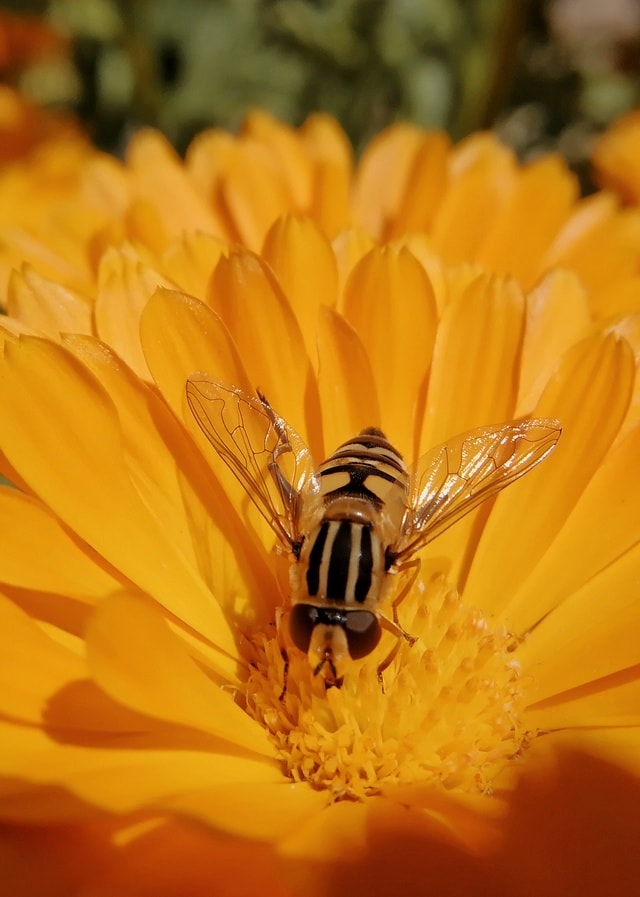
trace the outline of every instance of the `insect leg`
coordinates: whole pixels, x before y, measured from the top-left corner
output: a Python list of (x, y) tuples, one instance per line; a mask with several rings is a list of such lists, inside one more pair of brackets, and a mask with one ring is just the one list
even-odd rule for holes
[(283, 634), (284, 630), (283, 621), (286, 612), (281, 608), (277, 608), (276, 613), (276, 633), (278, 644), (283, 662), (283, 685), (282, 690), (279, 696), (279, 701), (282, 702), (285, 697), (287, 689), (289, 666), (289, 659), (287, 649), (284, 641)]
[(398, 606), (410, 591), (418, 576), (421, 564), (420, 559), (415, 559), (400, 566), (397, 571), (411, 570), (408, 580), (394, 600), (391, 605), (393, 621), (381, 615), (380, 620), (381, 626), (391, 632), (397, 637), (392, 649), (385, 659), (377, 666), (377, 677), (384, 692), (383, 673), (390, 665), (396, 657), (400, 647), (402, 638), (410, 647), (417, 641), (417, 637), (410, 634), (401, 626), (398, 617)]

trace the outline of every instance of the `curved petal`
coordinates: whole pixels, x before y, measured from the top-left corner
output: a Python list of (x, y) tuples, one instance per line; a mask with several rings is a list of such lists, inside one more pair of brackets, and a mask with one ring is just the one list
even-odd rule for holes
[(357, 334), (341, 315), (328, 308), (321, 308), (318, 321), (318, 352), (319, 362), (318, 383), (322, 407), (330, 410), (323, 422), (326, 451), (331, 452), (339, 445), (366, 427), (379, 426), (381, 422), (375, 382), (367, 354)]
[(575, 346), (567, 353), (555, 377), (550, 381), (534, 413), (535, 417), (558, 418), (563, 426), (563, 434), (552, 456), (499, 496), (486, 524), (471, 566), (464, 592), (464, 601), (490, 612), (507, 614), (510, 628), (522, 633), (544, 616), (544, 599), (527, 608), (510, 605), (511, 599), (544, 553), (548, 549), (598, 467), (617, 434), (626, 413), (635, 375), (634, 359), (629, 345), (615, 336), (596, 333)]
[(120, 814), (153, 810), (165, 800), (179, 794), (220, 786), (245, 783), (278, 782), (283, 777), (272, 762), (199, 750), (127, 749), (116, 746), (62, 745), (39, 730), (0, 723), (0, 736), (3, 746), (0, 786), (0, 819), (15, 821), (62, 822), (94, 817), (97, 809)]
[(28, 326), (54, 339), (58, 339), (62, 332), (76, 332), (88, 334), (92, 332), (92, 311), (90, 303), (79, 294), (51, 280), (46, 279), (34, 270), (25, 267), (20, 273), (13, 271), (9, 283), (7, 297), (7, 312)]
[(375, 376), (383, 428), (394, 443), (410, 458), (415, 449), (415, 418), (421, 410), (437, 327), (435, 300), (432, 288), (423, 267), (407, 248), (389, 246), (369, 252), (354, 268), (345, 287), (344, 314), (358, 335), (367, 353)]
[[(91, 547), (76, 536), (38, 500), (15, 489), (0, 487), (0, 530), (2, 534), (2, 550), (0, 554), (0, 581), (22, 588), (58, 594), (92, 602), (120, 587), (121, 583), (106, 567), (102, 560)], [(34, 546), (38, 546), (37, 551), (38, 562), (34, 565)]]
[(534, 674), (534, 682), (527, 694), (531, 701), (539, 701), (640, 664), (640, 647), (637, 636), (637, 622), (640, 612), (640, 597), (637, 586), (640, 569), (640, 544), (636, 546), (576, 591), (544, 618), (528, 636), (518, 653), (524, 666)]
[(163, 806), (233, 836), (259, 841), (274, 842), (286, 837), (308, 819), (323, 811), (327, 803), (326, 793), (315, 791), (305, 782), (293, 783), (284, 779), (276, 783), (271, 782), (224, 785), (167, 799)]
[(249, 252), (237, 250), (227, 259), (221, 259), (216, 269), (212, 283), (212, 305), (227, 325), (247, 369), (253, 393), (258, 386), (271, 404), (298, 432), (307, 433), (307, 441), (315, 456), (320, 456), (321, 436), (319, 429), (320, 414), (315, 382), (299, 325), (289, 303), (269, 268), (261, 258)]
[[(234, 652), (234, 641), (226, 619), (197, 572), (166, 533), (164, 520), (153, 517), (132, 483), (125, 460), (122, 433), (114, 405), (96, 379), (72, 355), (59, 346), (34, 338), (23, 337), (20, 341), (6, 346), (0, 381), (0, 398), (3, 409), (2, 446), (7, 456), (38, 496), (75, 532), (98, 551), (113, 566), (224, 651)], [(43, 449), (57, 444), (61, 433), (65, 434), (65, 454)], [(220, 655), (221, 668), (232, 675), (234, 665)]]
[(228, 742), (231, 748), (240, 748), (271, 758), (275, 756), (275, 750), (264, 729), (235, 703), (231, 693), (214, 684), (192, 659), (180, 639), (168, 626), (159, 611), (146, 599), (123, 593), (106, 600), (97, 608), (89, 624), (86, 638), (88, 667), (94, 679), (105, 692), (124, 705), (144, 714), (209, 733)]
[(556, 369), (559, 360), (570, 347), (586, 336), (591, 320), (588, 297), (578, 278), (572, 272), (560, 270), (549, 274), (536, 289), (526, 296), (525, 329), (520, 368), (518, 398), (515, 415), (520, 416), (529, 414), (540, 398), (546, 384)]
[(141, 340), (149, 366), (165, 399), (179, 418), (183, 418), (202, 451), (186, 446), (182, 448), (179, 480), (200, 571), (221, 601), (227, 596), (237, 613), (238, 596), (245, 595), (264, 619), (273, 619), (273, 607), (279, 602), (266, 556), (266, 547), (273, 543), (273, 535), (257, 514), (249, 518), (251, 527), (240, 511), (246, 504), (244, 491), (218, 457), (198, 428), (190, 412), (185, 407), (185, 385), (188, 376), (200, 370), (251, 393), (253, 389), (234, 342), (220, 317), (208, 306), (194, 298), (174, 291), (159, 289), (144, 310), (141, 323)]
[(316, 336), (318, 311), (321, 306), (334, 306), (337, 299), (337, 267), (335, 257), (327, 239), (311, 220), (289, 216), (277, 220), (266, 236), (262, 256), (274, 271), (295, 315), (302, 332), (308, 357), (314, 360), (316, 355)]
[(97, 334), (104, 342), (113, 347), (138, 375), (149, 380), (149, 373), (140, 343), (139, 329), (142, 310), (151, 296), (159, 286), (170, 287), (171, 283), (158, 272), (143, 264), (132, 251), (119, 251), (109, 248), (102, 258), (98, 278), (98, 291), (95, 303), (95, 321)]

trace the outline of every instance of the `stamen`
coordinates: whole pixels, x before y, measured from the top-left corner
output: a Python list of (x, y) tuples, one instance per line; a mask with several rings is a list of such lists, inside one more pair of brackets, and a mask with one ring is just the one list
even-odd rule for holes
[(283, 766), (294, 782), (305, 781), (328, 792), (331, 799), (364, 798), (392, 784), (422, 782), (457, 791), (486, 792), (498, 771), (526, 746), (527, 735), (519, 721), (523, 700), (516, 639), (502, 626), (494, 626), (476, 609), (466, 607), (440, 574), (428, 582), (417, 584), (402, 604), (402, 626), (418, 638), (413, 646), (404, 641), (384, 674), (384, 691), (377, 680), (377, 667), (390, 651), (393, 636), (387, 634), (372, 655), (348, 668), (341, 688), (325, 688), (323, 678), (314, 676), (306, 656), (296, 650), (290, 653), (286, 695), (280, 702), (284, 669), (281, 653), (274, 639), (258, 635), (253, 645), (255, 667), (246, 685), (246, 708), (268, 729), (278, 749)]

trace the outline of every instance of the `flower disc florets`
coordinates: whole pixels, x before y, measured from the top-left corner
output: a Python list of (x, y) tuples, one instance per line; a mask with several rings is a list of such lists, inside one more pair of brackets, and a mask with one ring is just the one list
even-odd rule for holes
[(276, 637), (259, 636), (254, 642), (255, 666), (246, 685), (247, 706), (266, 727), (277, 745), (283, 765), (293, 781), (308, 781), (313, 787), (326, 789), (334, 799), (361, 798), (382, 791), (386, 785), (424, 782), (450, 790), (487, 792), (495, 773), (521, 750), (526, 734), (519, 722), (523, 684), (515, 652), (517, 641), (503, 626), (494, 626), (476, 609), (467, 607), (439, 573), (428, 581), (419, 583), (401, 605), (402, 624), (417, 640), (413, 646), (403, 642), (380, 682), (376, 671), (393, 647), (392, 635), (385, 636), (377, 650), (345, 676), (343, 687), (325, 690), (324, 681), (314, 676), (304, 654), (290, 652), (286, 694), (281, 700), (284, 666)]

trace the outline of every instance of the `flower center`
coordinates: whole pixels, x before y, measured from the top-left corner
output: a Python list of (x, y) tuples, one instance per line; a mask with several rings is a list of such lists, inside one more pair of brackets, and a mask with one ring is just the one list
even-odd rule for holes
[(412, 646), (403, 641), (395, 657), (384, 672), (382, 687), (376, 671), (394, 647), (394, 636), (386, 634), (375, 652), (346, 673), (342, 687), (326, 689), (321, 676), (314, 677), (306, 656), (295, 650), (290, 651), (286, 692), (282, 700), (284, 665), (276, 638), (261, 635), (254, 640), (253, 670), (246, 685), (247, 710), (269, 730), (292, 781), (307, 781), (314, 787), (327, 789), (334, 799), (366, 797), (391, 784), (426, 782), (448, 789), (471, 792), (486, 791), (495, 775), (524, 745), (526, 733), (520, 722), (523, 701), (519, 662), (514, 654), (518, 640), (503, 627), (492, 627), (478, 610), (466, 606), (440, 573), (428, 581), (418, 583), (399, 609), (403, 627), (418, 639)]

